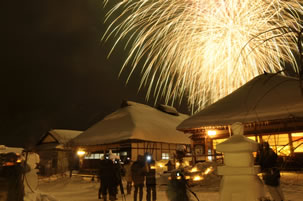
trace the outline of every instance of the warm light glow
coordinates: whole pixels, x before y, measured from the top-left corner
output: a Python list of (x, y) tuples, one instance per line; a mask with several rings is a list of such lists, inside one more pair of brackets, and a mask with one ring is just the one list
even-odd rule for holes
[(207, 132), (208, 136), (215, 136), (216, 135), (216, 131), (214, 130), (208, 130)]
[(177, 169), (180, 165), (180, 163), (178, 162), (176, 162), (176, 167)]
[(193, 177), (193, 181), (199, 181), (203, 179), (204, 178), (198, 175), (197, 175)]
[(77, 153), (78, 156), (83, 156), (87, 153), (86, 152), (82, 150), (78, 150)]
[(13, 162), (6, 162), (2, 165), (5, 166), (14, 166), (16, 164)]
[(185, 166), (189, 166), (189, 161), (184, 161)]
[(154, 166), (150, 166), (150, 169), (156, 169), (156, 167)]
[(23, 161), (21, 159), (16, 159), (18, 160), (15, 162), (20, 163)]
[(160, 163), (156, 164), (161, 168), (165, 167), (164, 166), (164, 164)]
[(181, 179), (181, 176), (177, 176), (176, 179), (179, 180)]
[(265, 71), (270, 72), (276, 72), (283, 69), (283, 61), (289, 62), (292, 67), (297, 70), (297, 65), (292, 51), (297, 49), (295, 32), (283, 36), (284, 30), (275, 28), (280, 27), (291, 27), (300, 31), (300, 17), (303, 13), (302, 0), (272, 0), (268, 1), (260, 0), (179, 0), (129, 0), (125, 1), (118, 1), (108, 13), (106, 20), (111, 22), (103, 38), (104, 42), (113, 37), (115, 42), (109, 54), (114, 50), (119, 43), (126, 42), (127, 57), (121, 71), (128, 65), (132, 67), (127, 82), (135, 68), (141, 68), (142, 78), (139, 88), (149, 85), (146, 96), (148, 100), (150, 94), (154, 94), (156, 101), (163, 96), (167, 102), (188, 97), (188, 102), (192, 107), (193, 111), (199, 110), (230, 93), (244, 84), (249, 80)]
[(190, 172), (197, 172), (198, 171), (197, 167), (195, 167), (191, 169)]
[(190, 179), (190, 176), (186, 175), (188, 176), (185, 176), (185, 179), (188, 180)]
[(214, 168), (210, 167), (206, 169), (204, 173), (206, 175), (210, 173), (213, 169)]

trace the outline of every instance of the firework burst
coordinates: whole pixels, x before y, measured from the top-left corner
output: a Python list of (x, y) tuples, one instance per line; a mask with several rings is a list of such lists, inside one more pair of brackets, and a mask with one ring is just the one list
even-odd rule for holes
[(164, 97), (167, 102), (176, 100), (186, 96), (189, 104), (196, 111), (232, 92), (257, 75), (264, 71), (275, 72), (283, 68), (283, 62), (290, 62), (296, 70), (296, 62), (292, 52), (297, 49), (295, 33), (284, 34), (282, 30), (276, 27), (290, 27), (296, 30), (300, 29), (300, 18), (303, 0), (124, 0), (116, 4), (108, 13), (108, 17), (119, 14), (110, 24), (102, 40), (114, 37), (116, 41), (114, 48), (116, 44), (127, 38), (128, 55), (123, 66), (122, 71), (129, 63), (134, 69), (140, 65), (142, 69), (142, 78), (140, 87), (148, 85), (147, 99), (151, 93), (157, 98)]

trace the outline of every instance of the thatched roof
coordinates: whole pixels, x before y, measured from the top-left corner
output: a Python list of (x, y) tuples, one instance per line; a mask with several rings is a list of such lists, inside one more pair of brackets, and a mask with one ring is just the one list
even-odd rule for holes
[(125, 101), (120, 108), (113, 113), (107, 116), (102, 120), (85, 131), (72, 141), (77, 145), (96, 145), (109, 144), (129, 140), (136, 140), (171, 143), (184, 144), (190, 144), (190, 139), (181, 132), (176, 130), (176, 126), (181, 123), (184, 119), (188, 118), (188, 115), (179, 113), (171, 107), (161, 106), (161, 110), (142, 104), (130, 101)]
[(63, 145), (67, 145), (68, 142), (72, 139), (76, 137), (82, 133), (83, 131), (70, 130), (58, 129), (52, 129), (43, 135), (40, 140), (37, 144), (38, 146), (42, 146), (45, 148), (62, 148)]
[(229, 95), (223, 98), (194, 115), (182, 122), (177, 128), (178, 130), (186, 132), (193, 132), (198, 129), (217, 128), (225, 128), (235, 122), (241, 122), (246, 125), (256, 125), (267, 124), (275, 122), (303, 122), (303, 95), (300, 87), (300, 83), (298, 79), (275, 74), (264, 74), (256, 77)]

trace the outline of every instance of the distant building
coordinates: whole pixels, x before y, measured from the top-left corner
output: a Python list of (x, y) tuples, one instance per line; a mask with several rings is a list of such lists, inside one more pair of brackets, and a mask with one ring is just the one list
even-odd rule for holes
[(77, 147), (78, 150), (82, 150), (86, 152), (83, 162), (83, 168), (95, 167), (94, 161), (98, 162), (104, 155), (104, 153), (110, 150), (115, 154), (120, 156), (121, 160), (128, 160), (126, 159), (136, 160), (138, 155), (144, 155), (144, 153), (149, 152), (155, 160), (166, 160), (173, 159), (176, 149), (180, 146), (190, 148), (190, 139), (181, 132), (176, 130), (176, 126), (181, 123), (184, 119), (188, 118), (188, 115), (178, 113), (175, 108), (169, 106), (161, 105), (157, 108), (155, 108), (142, 104), (130, 101), (124, 101), (119, 109), (107, 116), (102, 120), (94, 125), (72, 140), (73, 146)]
[(40, 174), (44, 175), (48, 175), (57, 174), (65, 172), (69, 170), (71, 165), (73, 165), (76, 159), (71, 149), (68, 145), (69, 141), (82, 133), (82, 131), (68, 130), (55, 129), (49, 131), (41, 137), (41, 138), (34, 149), (40, 156), (40, 165), (39, 163)]

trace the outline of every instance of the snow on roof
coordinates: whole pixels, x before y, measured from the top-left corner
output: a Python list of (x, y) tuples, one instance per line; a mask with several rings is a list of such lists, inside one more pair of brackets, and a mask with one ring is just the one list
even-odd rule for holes
[(67, 143), (72, 139), (76, 137), (82, 133), (83, 131), (70, 130), (58, 129), (53, 129), (49, 131), (46, 135), (48, 134), (52, 135), (55, 139), (56, 140), (57, 140), (59, 144), (65, 144)]
[(177, 128), (179, 130), (188, 131), (200, 128), (215, 127), (228, 126), (235, 122), (251, 123), (255, 122), (287, 120), (293, 118), (303, 118), (303, 96), (301, 92), (299, 81), (298, 79), (275, 74), (263, 74), (256, 77), (235, 91), (182, 122)]
[(190, 144), (190, 139), (181, 132), (176, 130), (176, 126), (181, 123), (184, 119), (188, 118), (188, 115), (179, 113), (178, 116), (167, 113), (146, 105), (130, 101), (127, 101), (122, 107), (91, 127), (73, 140), (74, 143), (78, 145), (87, 145), (108, 144), (126, 140), (139, 140), (159, 142), (182, 144)]
[(1, 154), (6, 153), (11, 153), (9, 152), (17, 153), (21, 154), (23, 152), (23, 148), (15, 147), (7, 147), (4, 145), (0, 145), (0, 152)]

